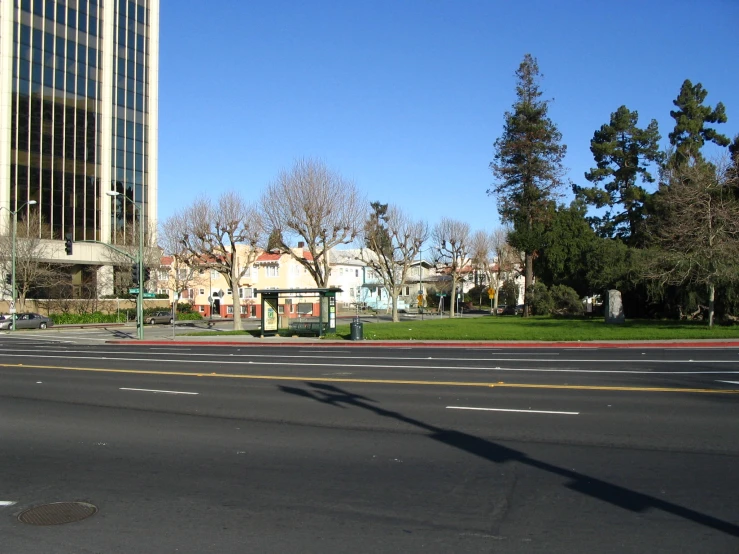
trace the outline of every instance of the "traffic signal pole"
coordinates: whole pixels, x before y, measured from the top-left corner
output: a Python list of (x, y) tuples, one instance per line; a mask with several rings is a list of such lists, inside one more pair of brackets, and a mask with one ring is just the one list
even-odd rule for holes
[[(143, 274), (144, 270), (144, 234), (143, 209), (139, 209), (139, 220), (140, 224), (139, 233), (138, 264), (138, 279), (139, 283), (138, 287), (137, 304), (137, 336), (139, 340), (144, 340), (143, 301), (144, 278)], [(136, 204), (133, 203), (134, 207), (137, 208)]]

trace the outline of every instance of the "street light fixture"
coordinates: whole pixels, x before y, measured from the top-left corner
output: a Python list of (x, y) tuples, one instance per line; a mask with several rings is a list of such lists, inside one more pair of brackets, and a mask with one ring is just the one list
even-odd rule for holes
[(122, 196), (123, 199), (131, 203), (138, 214), (140, 226), (139, 227), (138, 264), (138, 283), (137, 306), (137, 337), (140, 341), (144, 339), (143, 304), (144, 272), (144, 236), (143, 209), (141, 203), (136, 202), (117, 191), (111, 190), (106, 192), (107, 196), (114, 197)]
[(10, 308), (11, 314), (11, 325), (12, 331), (16, 331), (15, 305), (17, 292), (16, 287), (16, 249), (17, 227), (17, 216), (20, 211), (27, 206), (34, 205), (38, 202), (35, 200), (29, 200), (23, 204), (14, 211), (4, 207), (0, 207), (0, 210), (5, 209), (11, 214), (12, 218), (11, 255), (11, 304)]

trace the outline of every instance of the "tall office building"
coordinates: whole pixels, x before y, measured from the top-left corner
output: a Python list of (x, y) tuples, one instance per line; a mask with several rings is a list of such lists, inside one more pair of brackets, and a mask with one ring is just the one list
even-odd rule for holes
[[(9, 230), (12, 211), (18, 211), (18, 221), (33, 221), (36, 228), (32, 232), (49, 243), (49, 260), (71, 265), (73, 283), (102, 283), (101, 276), (111, 264), (110, 249), (100, 243), (135, 243), (139, 235), (139, 212), (147, 229), (155, 229), (157, 208), (157, 161), (159, 0), (0, 0), (0, 207), (0, 233)], [(66, 255), (64, 247), (67, 236), (74, 241), (72, 256)], [(108, 196), (110, 190), (120, 192), (120, 197)], [(29, 217), (34, 210), (40, 217)]]

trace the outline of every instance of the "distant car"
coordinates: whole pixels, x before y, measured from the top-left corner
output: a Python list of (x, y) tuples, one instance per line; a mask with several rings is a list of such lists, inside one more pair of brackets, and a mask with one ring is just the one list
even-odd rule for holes
[(171, 324), (173, 321), (172, 312), (159, 311), (144, 317), (145, 322), (152, 325), (159, 323), (162, 324)]
[(523, 313), (524, 304), (520, 304), (519, 305), (515, 305), (507, 306), (503, 309), (502, 315), (519, 315)]
[(505, 305), (498, 305), (496, 311), (497, 314), (499, 315), (503, 314), (507, 306)]
[[(44, 329), (53, 326), (53, 321), (47, 317), (37, 313), (19, 313), (15, 315), (16, 323), (15, 325), (16, 329)], [(12, 316), (8, 316), (4, 319), (0, 320), (0, 329), (7, 330), (12, 328)]]

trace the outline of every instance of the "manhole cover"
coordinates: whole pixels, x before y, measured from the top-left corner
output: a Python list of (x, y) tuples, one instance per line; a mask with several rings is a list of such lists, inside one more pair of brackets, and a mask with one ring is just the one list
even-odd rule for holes
[(19, 521), (28, 524), (44, 526), (70, 523), (80, 521), (94, 515), (97, 511), (97, 507), (91, 504), (83, 502), (57, 502), (43, 505), (31, 508), (21, 513), (18, 517)]

